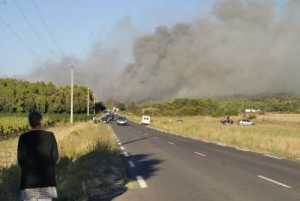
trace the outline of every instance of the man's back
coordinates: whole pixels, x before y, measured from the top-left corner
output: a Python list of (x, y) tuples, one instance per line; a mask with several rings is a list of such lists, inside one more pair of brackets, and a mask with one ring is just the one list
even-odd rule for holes
[(57, 144), (53, 133), (41, 130), (33, 130), (21, 135), (19, 139), (18, 152), (18, 161), (21, 168), (21, 189), (32, 188), (47, 187), (52, 186), (56, 186), (55, 173), (55, 165), (58, 158)]

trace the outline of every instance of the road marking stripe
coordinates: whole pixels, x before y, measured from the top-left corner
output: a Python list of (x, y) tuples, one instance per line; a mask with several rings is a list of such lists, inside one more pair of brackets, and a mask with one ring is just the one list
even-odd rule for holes
[(250, 152), (251, 150), (244, 148), (235, 148), (238, 150), (246, 152)]
[(135, 168), (135, 164), (131, 161), (128, 161), (129, 164), (131, 168)]
[(119, 147), (122, 148), (120, 149), (124, 151), (125, 149), (123, 146)]
[(125, 150), (123, 153), (125, 157), (129, 157), (129, 155)]
[(198, 152), (194, 152), (194, 153), (203, 157), (206, 157), (206, 154), (205, 154)]
[(137, 176), (136, 179), (138, 183), (140, 186), (140, 188), (147, 188), (148, 187), (146, 182), (145, 181), (142, 176)]
[(227, 147), (227, 145), (223, 143), (215, 143), (220, 146)]
[(175, 143), (168, 141), (169, 144), (174, 145), (175, 145)]
[(118, 142), (118, 145), (122, 145), (122, 143), (120, 142)]
[(262, 179), (270, 182), (281, 186), (287, 188), (292, 188), (292, 187), (277, 181), (263, 176), (262, 175), (258, 175), (258, 177)]

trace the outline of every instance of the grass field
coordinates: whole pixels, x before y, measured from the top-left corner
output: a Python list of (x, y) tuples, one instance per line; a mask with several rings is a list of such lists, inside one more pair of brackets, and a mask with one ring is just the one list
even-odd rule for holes
[[(59, 199), (60, 201), (70, 200), (74, 201), (79, 200), (99, 200), (106, 197), (117, 195), (125, 190), (126, 175), (126, 171), (123, 165), (123, 160), (116, 143), (112, 137), (112, 131), (110, 127), (106, 125), (97, 125), (90, 123), (78, 123), (74, 126), (66, 125), (50, 129), (55, 133), (59, 145), (60, 159), (57, 168), (57, 176)], [(0, 144), (0, 200), (14, 201), (18, 200), (19, 170), (16, 164), (16, 160), (17, 138), (1, 141)]]
[[(238, 125), (226, 126), (219, 123), (221, 119), (203, 116), (187, 117), (160, 117), (152, 116), (152, 127), (158, 128), (175, 134), (191, 138), (210, 141), (211, 142), (216, 142), (223, 143), (241, 148), (248, 149), (259, 152), (273, 154), (285, 158), (293, 160), (300, 159), (300, 114), (267, 114), (263, 115), (258, 115), (256, 121), (256, 126), (244, 127)], [(129, 118), (137, 122), (140, 121), (140, 117), (129, 115)], [(233, 117), (234, 121), (239, 119), (242, 117)], [(184, 120), (181, 122), (177, 120)]]

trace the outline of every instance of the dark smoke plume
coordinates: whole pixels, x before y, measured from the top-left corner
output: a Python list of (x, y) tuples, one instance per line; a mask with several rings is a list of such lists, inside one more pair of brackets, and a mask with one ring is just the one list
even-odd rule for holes
[[(281, 9), (274, 0), (219, 0), (210, 15), (188, 24), (178, 24), (173, 27), (158, 27), (154, 33), (142, 37), (135, 41), (133, 51), (134, 61), (124, 69), (115, 64), (115, 58), (120, 59), (117, 54), (101, 55), (93, 54), (87, 62), (81, 64), (83, 70), (87, 64), (93, 63), (96, 67), (91, 72), (95, 81), (93, 86), (99, 92), (99, 96), (106, 98), (112, 98), (124, 101), (138, 101), (164, 99), (179, 97), (217, 97), (237, 95), (251, 96), (256, 95), (269, 95), (282, 93), (294, 95), (299, 94), (300, 78), (300, 58), (299, 54), (300, 50), (300, 0), (288, 0)], [(105, 82), (95, 82), (102, 75), (109, 75), (113, 73), (112, 79), (107, 76)], [(102, 58), (107, 58), (109, 63), (103, 72)]]

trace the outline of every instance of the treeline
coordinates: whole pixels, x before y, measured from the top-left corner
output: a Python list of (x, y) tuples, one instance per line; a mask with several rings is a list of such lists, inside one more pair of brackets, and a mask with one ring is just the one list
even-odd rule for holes
[[(33, 110), (37, 110), (43, 113), (65, 113), (70, 111), (70, 86), (65, 86), (59, 87), (50, 82), (49, 83), (41, 82), (36, 82), (34, 83), (26, 81), (13, 79), (0, 79), (0, 112), (13, 113), (19, 113), (28, 112)], [(74, 86), (74, 113), (82, 113), (86, 112), (87, 108), (87, 88), (83, 86)], [(93, 101), (93, 94), (94, 93), (90, 92), (90, 108), (92, 112), (94, 106)]]
[(166, 102), (153, 102), (141, 104), (137, 104), (133, 103), (127, 105), (126, 110), (135, 114), (140, 115), (144, 114), (153, 115), (176, 116), (184, 116), (201, 115), (218, 116), (233, 115), (237, 115), (245, 111), (245, 109), (252, 109), (261, 110), (261, 112), (283, 112), (300, 113), (300, 97), (282, 96), (277, 96), (275, 97), (244, 98), (211, 99), (176, 99), (172, 101)]

